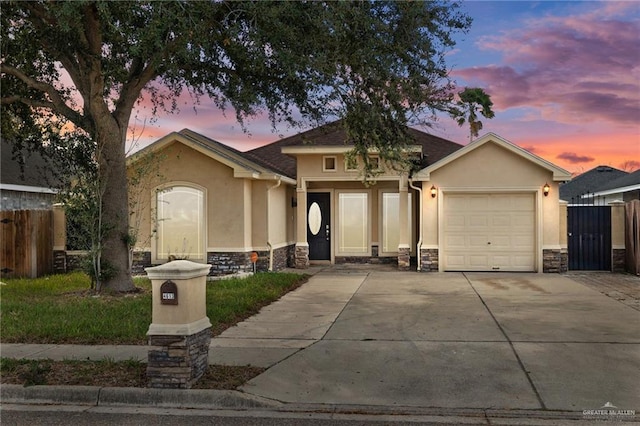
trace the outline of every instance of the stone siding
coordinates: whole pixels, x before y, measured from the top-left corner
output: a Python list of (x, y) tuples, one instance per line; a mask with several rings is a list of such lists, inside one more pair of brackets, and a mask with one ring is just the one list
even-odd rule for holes
[[(209, 252), (207, 256), (207, 263), (213, 265), (209, 275), (214, 276), (220, 276), (243, 272), (253, 272), (254, 268), (251, 259), (252, 252)], [(273, 270), (276, 271), (284, 269), (292, 265), (295, 251), (293, 245), (289, 245), (273, 250)], [(270, 262), (269, 251), (258, 251), (258, 260), (256, 263), (256, 272), (264, 272), (268, 271)]]
[(439, 249), (421, 249), (421, 272), (439, 272)]
[(399, 250), (397, 262), (398, 262), (398, 269), (401, 270), (405, 270), (405, 271), (410, 269), (410, 248), (406, 247), (407, 248), (400, 248)]
[(567, 249), (543, 249), (543, 273), (563, 273), (568, 271), (568, 253)]
[(66, 252), (66, 272), (79, 271), (85, 271), (85, 266), (89, 260), (89, 253), (82, 251), (76, 251), (72, 252)]
[(297, 246), (296, 244), (295, 251), (295, 269), (307, 269), (309, 266), (309, 250), (308, 246)]
[(147, 375), (149, 388), (158, 388), (189, 389), (194, 383), (204, 375), (208, 367), (208, 353), (211, 340), (211, 326), (193, 335), (181, 336), (164, 335), (156, 336), (149, 336), (149, 345), (159, 347), (159, 348), (149, 350), (148, 355)]
[(398, 261), (398, 257), (390, 256), (386, 257), (360, 256), (335, 256), (335, 264), (382, 264), (397, 265)]
[(132, 275), (145, 275), (145, 267), (152, 267), (151, 256), (151, 252), (147, 251), (135, 251), (131, 254), (133, 258), (132, 261), (131, 271)]
[(612, 272), (621, 273), (626, 271), (626, 249), (612, 249)]
[(65, 250), (53, 250), (53, 272), (56, 274), (63, 274), (67, 272), (67, 256)]

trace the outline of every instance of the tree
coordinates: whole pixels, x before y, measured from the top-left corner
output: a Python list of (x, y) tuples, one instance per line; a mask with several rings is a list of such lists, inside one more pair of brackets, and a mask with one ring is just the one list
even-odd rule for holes
[(4, 2), (2, 7), (1, 28), (2, 119), (9, 115), (17, 125), (9, 130), (18, 144), (27, 139), (33, 144), (56, 143), (56, 123), (68, 121), (92, 141), (98, 171), (105, 187), (100, 205), (106, 221), (102, 259), (114, 273), (105, 283), (105, 287), (123, 292), (134, 288), (128, 269), (128, 219), (125, 141), (130, 117), (138, 100), (145, 99), (153, 104), (153, 112), (177, 111), (177, 97), (187, 89), (196, 103), (206, 95), (221, 109), (234, 108), (239, 123), (265, 109), (274, 124), (284, 121), (294, 125), (302, 121), (320, 122), (328, 117), (343, 118), (350, 140), (364, 157), (370, 148), (378, 149), (382, 157), (394, 159), (409, 139), (406, 123), (429, 122), (436, 110), (445, 110), (451, 100), (445, 53), (453, 45), (452, 32), (468, 30), (470, 18), (460, 12), (458, 3), (439, 0), (426, 2), (244, 2), (202, 1), (142, 2), (83, 1), (71, 2)]
[(479, 135), (479, 131), (483, 128), (482, 122), (478, 120), (478, 113), (485, 117), (490, 119), (494, 117), (495, 115), (492, 109), (493, 103), (487, 93), (482, 88), (466, 88), (458, 93), (459, 99), (451, 109), (450, 114), (456, 121), (459, 126), (463, 126), (466, 121), (470, 127), (470, 140)]

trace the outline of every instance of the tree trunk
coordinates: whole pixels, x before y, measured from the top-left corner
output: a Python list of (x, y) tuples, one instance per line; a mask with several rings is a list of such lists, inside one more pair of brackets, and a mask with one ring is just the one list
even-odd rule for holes
[(102, 242), (102, 266), (104, 278), (102, 282), (102, 289), (120, 292), (131, 291), (135, 289), (130, 272), (129, 259), (129, 214), (125, 148), (126, 129), (122, 131), (111, 117), (105, 117), (98, 125), (98, 139), (99, 175), (103, 185), (102, 208), (102, 219), (105, 232)]

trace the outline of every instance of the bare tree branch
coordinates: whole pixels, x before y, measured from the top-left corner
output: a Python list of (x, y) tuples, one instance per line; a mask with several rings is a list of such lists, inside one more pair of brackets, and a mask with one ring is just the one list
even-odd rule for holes
[[(56, 111), (61, 114), (78, 126), (86, 129), (90, 127), (87, 119), (82, 115), (68, 106), (63, 98), (56, 88), (50, 84), (39, 81), (25, 74), (19, 69), (3, 63), (0, 66), (0, 73), (3, 73), (14, 76), (23, 82), (29, 87), (39, 91), (47, 95), (50, 101), (48, 105), (41, 105)], [(19, 101), (29, 105), (29, 98), (19, 97)]]

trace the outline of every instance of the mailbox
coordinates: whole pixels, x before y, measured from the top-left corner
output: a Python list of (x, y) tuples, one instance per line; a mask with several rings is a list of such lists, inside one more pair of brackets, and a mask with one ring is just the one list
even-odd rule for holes
[(160, 288), (161, 304), (170, 305), (178, 305), (178, 291), (176, 283), (172, 281), (165, 281)]

